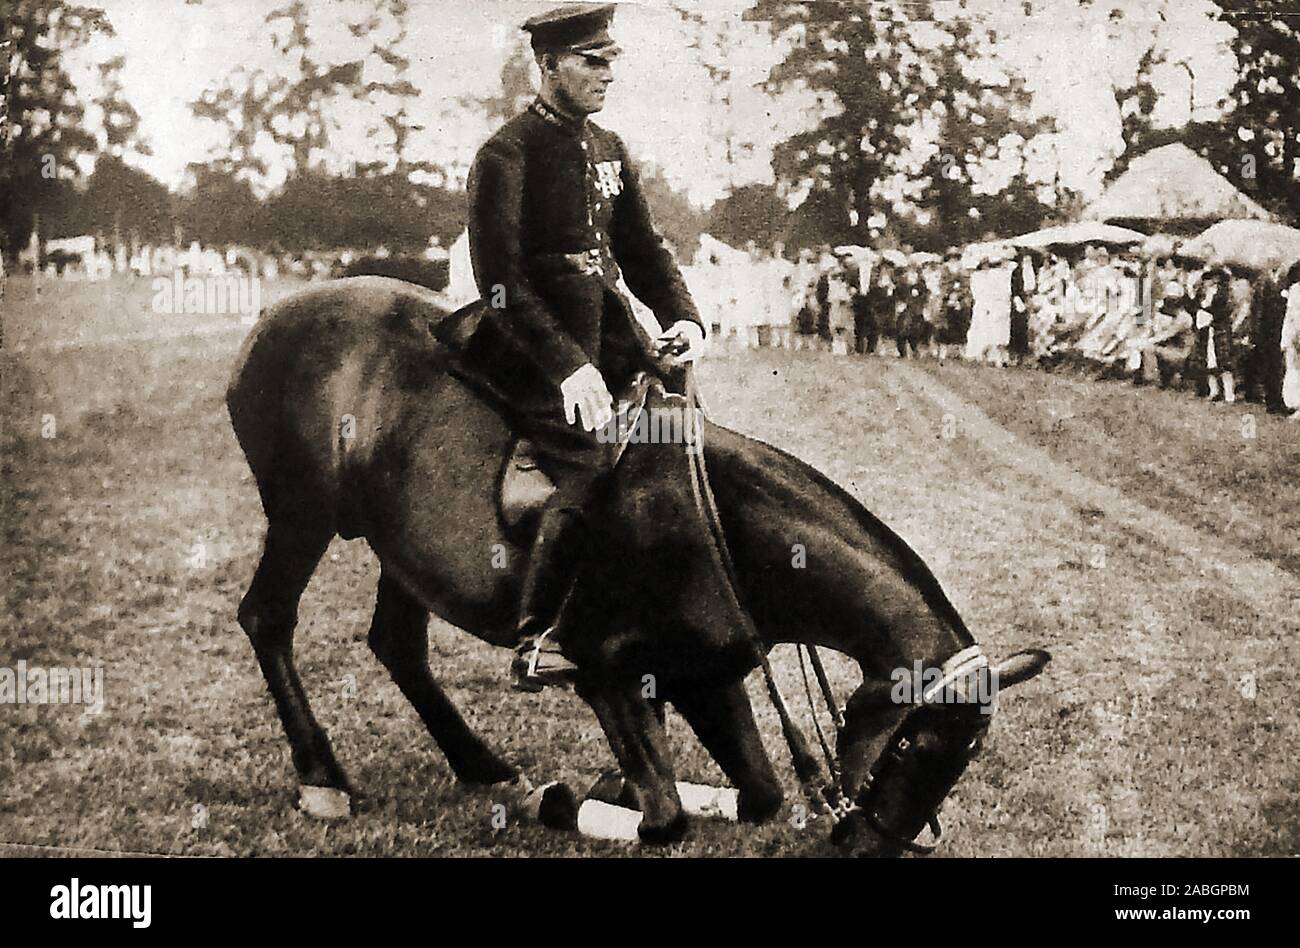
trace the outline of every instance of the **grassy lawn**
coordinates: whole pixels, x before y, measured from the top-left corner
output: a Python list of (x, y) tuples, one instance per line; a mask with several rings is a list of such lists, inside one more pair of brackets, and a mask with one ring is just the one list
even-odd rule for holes
[[(1289, 689), (1300, 654), (1300, 425), (1265, 415), (1257, 406), (1210, 406), (1180, 394), (1074, 380), (1038, 372), (761, 350), (715, 356), (702, 373), (708, 403), (718, 420), (805, 457), (858, 495), (925, 556), (991, 654), (1041, 644), (1056, 655), (1046, 675), (1007, 695), (988, 746), (944, 808), (948, 855), (1271, 855), (1300, 853), (1299, 727)], [(152, 315), (148, 285), (47, 284), (38, 299), (26, 280), (13, 280), (3, 304), (5, 351), (0, 357), (0, 583), (0, 666), (104, 666), (106, 710), (83, 721), (77, 708), (0, 705), (0, 842), (188, 854), (612, 855), (636, 851), (514, 822), (498, 832), (491, 825), (493, 794), (459, 787), (421, 725), (365, 645), (378, 567), (364, 544), (336, 540), (304, 596), (296, 641), (300, 673), (341, 760), (365, 796), (355, 820), (326, 826), (299, 815), (287, 744), (234, 611), (257, 559), (263, 523), (255, 489), (230, 431), (221, 396), (243, 328), (238, 318)], [(431, 626), (431, 661), (451, 696), (486, 737), (538, 780), (590, 781), (613, 760), (592, 714), (572, 695), (519, 696), (505, 689), (505, 655), (437, 621)], [(761, 828), (700, 824), (670, 855), (807, 855), (824, 853), (825, 826), (780, 820)], [(722, 777), (680, 720), (669, 716), (680, 777), (718, 783)], [(759, 720), (778, 769), (790, 771), (775, 715), (751, 680)], [(791, 655), (778, 648), (773, 659), (792, 696), (802, 693)], [(830, 663), (842, 695), (856, 682), (846, 663)], [(264, 304), (294, 286), (263, 287)]]

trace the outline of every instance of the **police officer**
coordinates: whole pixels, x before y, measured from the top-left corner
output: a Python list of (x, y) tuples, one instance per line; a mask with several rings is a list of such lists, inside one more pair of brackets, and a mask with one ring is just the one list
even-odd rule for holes
[[(511, 667), (516, 689), (532, 691), (567, 678), (573, 669), (551, 638), (585, 543), (585, 512), (592, 489), (612, 463), (611, 447), (596, 435), (613, 418), (613, 397), (658, 355), (670, 351), (678, 364), (697, 359), (704, 345), (705, 329), (677, 266), (654, 229), (638, 175), (620, 138), (587, 119), (603, 108), (613, 62), (620, 50), (607, 32), (615, 9), (611, 6), (570, 5), (533, 17), (524, 23), (541, 73), (541, 90), (534, 104), (495, 133), (479, 150), (469, 174), (469, 243), (476, 284), (487, 307), (470, 341), (468, 354), (510, 394), (522, 432), (533, 442), (539, 465), (558, 487), (544, 508), (522, 584), (517, 626), (520, 641)], [(654, 336), (639, 323), (616, 285), (620, 271), (628, 288), (652, 310), (661, 327)]]

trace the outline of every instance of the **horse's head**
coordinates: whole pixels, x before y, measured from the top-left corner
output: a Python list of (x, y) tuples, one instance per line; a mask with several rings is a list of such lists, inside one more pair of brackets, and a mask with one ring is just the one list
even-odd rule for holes
[[(851, 803), (833, 834), (837, 842), (850, 842), (865, 855), (895, 856), (904, 850), (925, 852), (932, 848), (912, 842), (928, 824), (938, 837), (937, 810), (980, 748), (1001, 690), (1039, 675), (1051, 657), (1043, 650), (1021, 651), (992, 666), (977, 646), (959, 652), (932, 676), (917, 682), (868, 680), (849, 700), (838, 750), (844, 771), (840, 790)], [(861, 766), (869, 759), (883, 714), (896, 714), (900, 701), (913, 705), (897, 726), (871, 766)]]

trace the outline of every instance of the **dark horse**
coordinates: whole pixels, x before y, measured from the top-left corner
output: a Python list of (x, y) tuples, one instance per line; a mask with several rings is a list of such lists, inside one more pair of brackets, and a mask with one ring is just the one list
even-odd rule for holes
[[(256, 480), (269, 523), (262, 558), (239, 611), (285, 728), (301, 787), (351, 793), (348, 781), (311, 709), (293, 663), (292, 640), (299, 598), (332, 537), (365, 538), (382, 564), (369, 644), (422, 719), (459, 779), (479, 785), (513, 781), (520, 774), (468, 727), (429, 669), (426, 626), (431, 612), (488, 643), (509, 646), (524, 545), (501, 523), (496, 498), (499, 475), (512, 435), (500, 411), (449, 370), (448, 352), (429, 330), (448, 315), (432, 292), (393, 279), (360, 277), (323, 283), (293, 295), (267, 311), (245, 344), (226, 397), (232, 423)], [(991, 716), (973, 705), (899, 703), (891, 677), (896, 669), (936, 668), (978, 652), (974, 639), (928, 568), (913, 550), (845, 491), (801, 460), (709, 422), (703, 436), (719, 517), (732, 553), (738, 595), (766, 650), (779, 643), (803, 643), (837, 650), (860, 664), (864, 682), (848, 700), (837, 747), (844, 794), (858, 801), (880, 852), (897, 852), (921, 831), (975, 752)], [(643, 815), (639, 832), (644, 841), (675, 841), (687, 830), (662, 720), (663, 701), (671, 701), (739, 792), (739, 815), (750, 822), (772, 818), (783, 804), (783, 791), (757, 730), (742, 678), (759, 664), (759, 649), (719, 597), (675, 526), (695, 514), (676, 477), (662, 475), (655, 452), (635, 444), (627, 450), (605, 503), (604, 546), (586, 569), (567, 625), (584, 630), (563, 648), (582, 667), (575, 691), (593, 708)], [(1038, 673), (1044, 654), (999, 665), (1003, 687)]]

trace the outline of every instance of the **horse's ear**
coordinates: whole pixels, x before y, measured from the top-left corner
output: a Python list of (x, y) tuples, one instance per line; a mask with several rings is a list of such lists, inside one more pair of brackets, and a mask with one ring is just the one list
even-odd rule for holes
[(1012, 654), (1001, 661), (994, 669), (999, 687), (1008, 687), (1033, 678), (1043, 670), (1051, 659), (1050, 653), (1041, 649), (1029, 649)]

